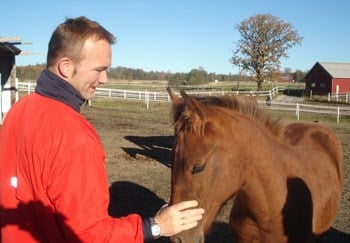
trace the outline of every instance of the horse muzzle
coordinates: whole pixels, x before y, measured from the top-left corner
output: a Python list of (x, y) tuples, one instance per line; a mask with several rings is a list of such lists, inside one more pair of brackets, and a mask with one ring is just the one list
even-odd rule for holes
[(193, 229), (192, 229), (185, 231), (184, 231), (170, 238), (171, 243), (204, 243), (205, 239), (203, 232), (197, 228)]

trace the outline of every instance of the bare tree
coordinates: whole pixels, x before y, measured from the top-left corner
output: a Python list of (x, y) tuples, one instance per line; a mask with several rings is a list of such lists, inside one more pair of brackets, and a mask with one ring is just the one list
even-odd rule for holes
[(241, 35), (241, 39), (236, 43), (237, 49), (233, 51), (233, 56), (230, 60), (232, 64), (236, 65), (243, 70), (249, 71), (255, 74), (255, 79), (257, 82), (258, 90), (261, 90), (262, 84), (266, 78), (266, 74), (272, 71), (280, 69), (280, 60), (282, 57), (287, 58), (287, 50), (297, 44), (301, 44), (303, 37), (300, 37), (297, 32), (290, 23), (286, 23), (280, 19), (269, 14), (258, 14), (247, 19), (235, 26)]

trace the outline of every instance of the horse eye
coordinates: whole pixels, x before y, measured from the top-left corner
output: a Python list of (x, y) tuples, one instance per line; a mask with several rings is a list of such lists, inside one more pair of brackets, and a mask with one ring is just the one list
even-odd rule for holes
[(206, 163), (199, 165), (193, 167), (192, 172), (192, 174), (195, 174), (200, 172), (204, 170)]

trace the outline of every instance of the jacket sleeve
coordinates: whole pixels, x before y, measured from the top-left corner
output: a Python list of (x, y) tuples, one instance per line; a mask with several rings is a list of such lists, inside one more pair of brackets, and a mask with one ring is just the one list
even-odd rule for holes
[(132, 214), (125, 217), (117, 218), (113, 218), (108, 215), (109, 197), (108, 183), (107, 178), (104, 159), (104, 152), (102, 146), (98, 143), (89, 141), (89, 143), (73, 146), (55, 161), (55, 168), (51, 168), (51, 179), (47, 189), (48, 195), (54, 207), (55, 212), (57, 212), (60, 225), (68, 225), (70, 229), (63, 229), (67, 241), (78, 238), (83, 242), (89, 242), (139, 243), (143, 242), (142, 223), (141, 217), (136, 214)]

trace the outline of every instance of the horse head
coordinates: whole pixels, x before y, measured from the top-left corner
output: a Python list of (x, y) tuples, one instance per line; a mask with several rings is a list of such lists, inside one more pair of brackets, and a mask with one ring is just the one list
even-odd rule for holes
[[(199, 243), (204, 242), (204, 236), (215, 219), (222, 205), (234, 192), (240, 183), (239, 166), (223, 170), (226, 166), (222, 167), (224, 163), (229, 163), (229, 157), (225, 156), (223, 151), (228, 149), (225, 142), (225, 134), (226, 128), (223, 126), (224, 116), (221, 117), (217, 110), (201, 101), (189, 96), (183, 91), (181, 91), (181, 98), (172, 93), (170, 89), (168, 89), (173, 102), (174, 126), (175, 141), (172, 152), (172, 173), (171, 204), (186, 200), (190, 200), (194, 199), (198, 201), (200, 206), (204, 208), (206, 212), (202, 220), (196, 228), (181, 233), (171, 239), (174, 242), (192, 242)], [(236, 174), (236, 178), (232, 178), (232, 174)]]

